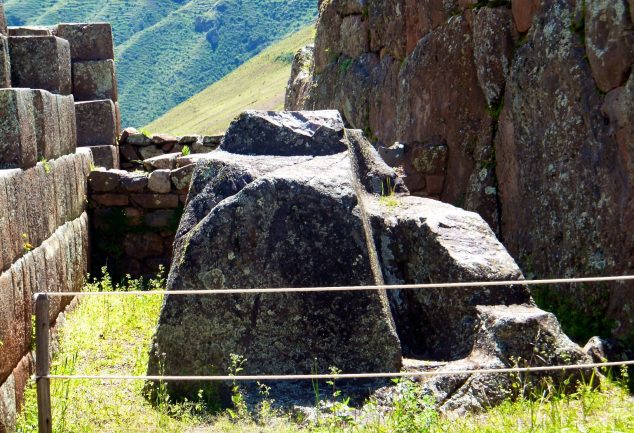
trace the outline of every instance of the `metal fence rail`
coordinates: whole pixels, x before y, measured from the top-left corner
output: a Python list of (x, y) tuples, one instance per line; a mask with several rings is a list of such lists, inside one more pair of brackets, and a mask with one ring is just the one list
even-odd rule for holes
[(50, 298), (67, 297), (120, 296), (146, 296), (151, 295), (174, 296), (195, 296), (233, 294), (334, 292), (380, 290), (401, 290), (449, 288), (467, 288), (522, 285), (527, 286), (555, 284), (563, 284), (628, 281), (634, 280), (634, 276), (611, 276), (605, 277), (571, 278), (532, 280), (496, 281), (426, 284), (363, 286), (355, 286), (296, 288), (221, 289), (209, 290), (155, 291), (87, 292), (69, 292), (39, 293), (35, 294), (36, 350), (36, 378), (38, 413), (38, 425), (40, 433), (52, 433), (52, 413), (50, 391), (50, 380), (102, 380), (125, 381), (132, 380), (155, 381), (213, 381), (308, 380), (345, 379), (409, 378), (439, 376), (486, 374), (500, 374), (574, 370), (634, 365), (634, 360), (615, 362), (549, 366), (440, 371), (411, 372), (285, 375), (190, 376), (138, 376), (116, 375), (50, 375), (50, 357), (49, 339), (50, 321), (49, 312)]

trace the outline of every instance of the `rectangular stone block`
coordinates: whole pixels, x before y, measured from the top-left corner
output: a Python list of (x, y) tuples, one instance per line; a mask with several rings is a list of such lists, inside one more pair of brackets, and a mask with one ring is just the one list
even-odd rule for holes
[(4, 11), (4, 7), (2, 2), (0, 2), (0, 35), (8, 36), (8, 31), (6, 17)]
[(77, 129), (75, 107), (75, 103), (73, 95), (57, 95), (57, 100), (59, 120), (60, 138), (60, 156), (63, 155), (74, 154), (77, 147)]
[(117, 102), (118, 96), (115, 65), (114, 60), (108, 60), (90, 61), (74, 62), (72, 66), (73, 88), (73, 93), (76, 101), (87, 101), (109, 99)]
[(9, 51), (9, 42), (7, 37), (0, 35), (0, 88), (11, 88), (11, 65)]
[(15, 431), (17, 418), (16, 387), (15, 378), (11, 374), (4, 383), (0, 383), (0, 433), (12, 433)]
[(15, 386), (16, 408), (19, 413), (22, 410), (24, 401), (24, 394), (29, 383), (30, 376), (34, 371), (34, 365), (33, 360), (30, 354), (27, 354), (13, 371), (13, 375), (15, 379)]
[[(4, 343), (0, 349), (0, 384), (6, 380), (23, 357), (28, 351), (31, 337), (30, 326), (31, 317), (30, 312), (30, 294), (25, 293), (23, 266), (23, 261), (19, 261), (0, 276), (0, 310), (2, 314), (0, 318), (0, 340)], [(29, 324), (27, 333), (27, 320)]]
[(116, 144), (116, 116), (114, 103), (110, 100), (99, 100), (97, 101), (79, 102), (75, 103), (76, 120), (77, 128), (77, 144), (79, 147), (92, 146), (104, 146)]
[(39, 26), (8, 26), (8, 32), (9, 36), (52, 36), (52, 31), (49, 27)]
[(60, 127), (57, 96), (45, 90), (33, 90), (33, 97), (35, 127), (38, 155), (38, 160), (43, 158), (47, 160), (56, 158), (61, 155), (60, 132)]
[(120, 106), (118, 102), (115, 102), (115, 122), (116, 122), (115, 126), (117, 139), (121, 136), (122, 132), (121, 122), (121, 115)]
[(72, 95), (57, 95), (41, 90), (35, 90), (34, 95), (35, 121), (37, 142), (38, 144), (38, 159), (55, 159), (61, 156), (74, 153), (76, 148), (76, 121), (74, 99)]
[(13, 86), (19, 87), (48, 90), (53, 93), (68, 95), (72, 92), (71, 73), (70, 48), (68, 41), (52, 36), (18, 36), (9, 38), (9, 48), (11, 60), (11, 74)]
[(89, 148), (92, 152), (95, 167), (103, 167), (107, 169), (120, 169), (120, 164), (118, 147), (114, 146), (93, 146)]
[(111, 25), (108, 23), (64, 23), (58, 25), (55, 32), (58, 37), (66, 39), (70, 42), (72, 62), (78, 61), (101, 60), (114, 59), (114, 48)]
[(22, 228), (18, 219), (17, 198), (15, 194), (14, 178), (20, 176), (21, 170), (0, 170), (0, 247), (2, 258), (2, 266), (0, 272), (8, 270), (21, 252), (21, 246), (19, 242), (20, 233), (19, 232)]
[(34, 122), (33, 94), (31, 90), (25, 89), (0, 89), (0, 168), (26, 168), (34, 166), (37, 161), (37, 146)]
[[(19, 209), (24, 211), (24, 219), (26, 224), (23, 235), (23, 243), (28, 243), (34, 246), (40, 245), (50, 234), (48, 228), (48, 222), (45, 216), (49, 211), (49, 204), (43, 201), (44, 183), (48, 181), (45, 170), (42, 164), (38, 164), (38, 166), (28, 170), (23, 171), (17, 184), (18, 190), (17, 192), (22, 202), (26, 202), (24, 208)], [(29, 247), (23, 247), (24, 252), (28, 251)]]

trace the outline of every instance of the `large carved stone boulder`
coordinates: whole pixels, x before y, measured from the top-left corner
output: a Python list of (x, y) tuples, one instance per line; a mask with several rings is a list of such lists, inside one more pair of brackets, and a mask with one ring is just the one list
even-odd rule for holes
[[(175, 253), (168, 280), (168, 291), (212, 289), (251, 289), (275, 287), (316, 287), (362, 285), (522, 279), (519, 268), (480, 216), (434, 200), (393, 194), (403, 188), (395, 172), (383, 162), (361, 131), (337, 128), (341, 121), (337, 112), (269, 113), (251, 111), (240, 116), (231, 126), (220, 149), (199, 162), (193, 176), (188, 203), (175, 242)], [(519, 311), (530, 317), (542, 317), (524, 286), (516, 285), (492, 288), (483, 287), (405, 291), (347, 291), (332, 293), (236, 294), (193, 296), (168, 295), (163, 305), (150, 356), (149, 373), (200, 375), (229, 373), (231, 353), (246, 357), (245, 374), (296, 374), (325, 371), (333, 365), (347, 373), (398, 371), (403, 365), (403, 355), (418, 359), (467, 362), (478, 354), (502, 366), (532, 350), (535, 335), (554, 335), (547, 349), (555, 354), (571, 352), (574, 362), (584, 357), (580, 350), (563, 336), (553, 316), (547, 321), (533, 320), (529, 328), (500, 319), (490, 331), (489, 311)], [(201, 384), (172, 382), (167, 386), (174, 395), (191, 395), (201, 388)], [(484, 384), (472, 398), (481, 403), (500, 390)], [(321, 140), (306, 140), (305, 131), (321, 131)], [(438, 395), (455, 390), (439, 385)], [(228, 148), (237, 149), (251, 155), (229, 152)], [(301, 137), (302, 147), (290, 137)], [(489, 341), (504, 342), (503, 349)], [(307, 119), (300, 128), (297, 119)]]
[[(270, 155), (258, 156), (232, 155), (222, 150), (197, 167), (183, 223), (177, 237), (177, 245), (168, 283), (169, 290), (286, 287), (343, 286), (375, 283), (371, 256), (368, 252), (361, 209), (345, 148), (343, 127), (337, 112), (300, 113), (268, 113), (250, 112), (238, 118), (227, 133), (221, 148), (239, 148), (251, 152), (266, 146)], [(331, 365), (347, 371), (398, 371), (401, 365), (401, 350), (385, 293), (378, 291), (363, 292), (230, 295), (195, 297), (168, 297), (162, 312), (154, 344), (150, 371), (157, 372), (162, 353), (165, 372), (202, 374), (216, 371), (226, 373), (231, 353), (246, 356), (245, 372), (256, 374), (288, 374), (309, 373), (315, 368), (326, 372)], [(294, 137), (298, 133), (296, 118), (313, 119), (310, 124), (331, 137), (326, 141), (311, 140), (295, 151), (302, 155), (311, 152), (324, 155), (315, 157), (271, 157), (293, 151)], [(252, 128), (254, 122), (266, 125), (263, 129)], [(267, 120), (281, 119), (275, 128)], [(188, 391), (185, 387), (175, 386), (176, 391)], [(213, 204), (200, 209), (200, 202)], [(199, 189), (202, 182), (212, 187)]]

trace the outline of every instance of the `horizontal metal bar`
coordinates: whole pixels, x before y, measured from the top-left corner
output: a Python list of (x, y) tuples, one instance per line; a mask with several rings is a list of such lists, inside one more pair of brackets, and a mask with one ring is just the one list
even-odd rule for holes
[(562, 371), (634, 365), (634, 360), (627, 361), (549, 366), (500, 368), (496, 369), (455, 370), (443, 371), (407, 372), (379, 373), (322, 374), (288, 375), (260, 375), (194, 376), (152, 376), (102, 375), (50, 375), (41, 377), (53, 380), (101, 380), (130, 381), (134, 380), (171, 382), (178, 381), (247, 381), (278, 380), (293, 381), (297, 380), (358, 379), (405, 378), (440, 376), (471, 375), (478, 374), (492, 374), (525, 373), (551, 371)]
[[(470, 282), (444, 283), (414, 284), (392, 285), (360, 286), (321, 287), (303, 288), (269, 288), (235, 289), (189, 290), (153, 291), (125, 291), (103, 292), (55, 292), (45, 293), (50, 297), (88, 297), (111, 296), (138, 296), (161, 295), (177, 296), (190, 295), (217, 295), (275, 293), (302, 293), (360, 291), (383, 290), (402, 290), (448, 288), (488, 287), (503, 286), (523, 286), (601, 282), (632, 281), (634, 276), (622, 276), (595, 277), (530, 280), (517, 280)], [(35, 293), (36, 297), (41, 293)]]

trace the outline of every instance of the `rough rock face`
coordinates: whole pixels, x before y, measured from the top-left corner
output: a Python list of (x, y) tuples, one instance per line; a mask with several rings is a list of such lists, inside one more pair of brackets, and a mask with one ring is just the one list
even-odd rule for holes
[[(219, 149), (197, 164), (186, 208), (176, 239), (168, 290), (288, 287), (315, 287), (388, 283), (399, 284), (478, 280), (522, 279), (520, 270), (479, 215), (428, 199), (390, 194), (403, 188), (394, 171), (384, 164), (361, 131), (343, 129), (338, 112), (272, 113), (250, 111), (235, 119)], [(509, 319), (518, 311), (532, 318), (548, 314), (536, 308), (524, 286), (397, 292), (372, 291), (202, 296), (168, 296), (163, 306), (150, 357), (149, 373), (190, 374), (228, 373), (230, 353), (245, 356), (245, 374), (294, 374), (327, 371), (332, 365), (346, 372), (399, 371), (403, 356), (447, 361), (486, 356), (499, 365), (509, 365), (511, 356), (524, 354), (547, 335), (553, 357), (566, 355), (575, 362), (586, 356), (562, 334), (553, 316), (548, 320), (530, 319), (531, 327)], [(177, 395), (196, 393), (200, 384), (172, 383), (167, 386)], [(496, 390), (483, 383), (474, 399), (482, 403)], [(505, 312), (492, 329), (485, 325), (491, 316), (497, 318), (497, 308)], [(314, 131), (323, 131), (320, 139), (305, 140)], [(440, 392), (453, 396), (454, 389), (439, 386)], [(481, 340), (482, 350), (472, 351)], [(495, 343), (506, 342), (505, 349)]]
[(303, 48), (296, 53), (293, 63), (290, 80), (287, 87), (285, 101), (286, 109), (291, 110), (296, 110), (302, 108), (310, 91), (311, 77), (310, 73), (313, 67), (314, 46), (310, 45)]
[[(400, 148), (404, 155), (397, 161), (411, 194), (435, 198), (480, 213), (530, 277), (632, 273), (634, 266), (631, 234), (634, 230), (632, 144), (633, 122), (631, 96), (634, 37), (631, 0), (514, 0), (510, 2), (480, 2), (461, 0), (379, 0), (355, 1), (334, 0), (321, 2), (312, 65), (307, 53), (296, 58), (312, 76), (301, 76), (301, 92), (289, 92), (286, 105), (295, 109), (339, 109), (347, 126), (364, 130), (380, 148)], [(617, 283), (607, 287), (569, 288), (577, 293), (570, 306), (561, 302), (570, 296), (539, 296), (550, 309), (569, 312), (565, 328), (580, 317), (588, 318), (588, 335), (574, 335), (582, 341), (597, 333), (634, 337), (633, 290)]]
[[(554, 1), (542, 2), (543, 19), (533, 24), (528, 42), (518, 49), (506, 89), (506, 100), (500, 120), (496, 148), (497, 165), (496, 169), (500, 192), (502, 232), (507, 247), (527, 270), (543, 276), (568, 275), (593, 275), (631, 273), (634, 261), (632, 207), (634, 180), (631, 163), (632, 154), (631, 115), (625, 120), (625, 112), (632, 113), (631, 101), (621, 100), (617, 94), (626, 93), (629, 84), (608, 98), (597, 92), (591, 69), (584, 59), (584, 48), (579, 37), (571, 31), (572, 9), (564, 7), (566, 2)], [(631, 310), (634, 300), (634, 292), (619, 284), (611, 286), (568, 287), (547, 296), (553, 299), (567, 292), (572, 307), (599, 324), (607, 313), (613, 323), (605, 323), (604, 335), (612, 328), (623, 337), (634, 328)], [(602, 104), (612, 113), (613, 119), (601, 113)]]

